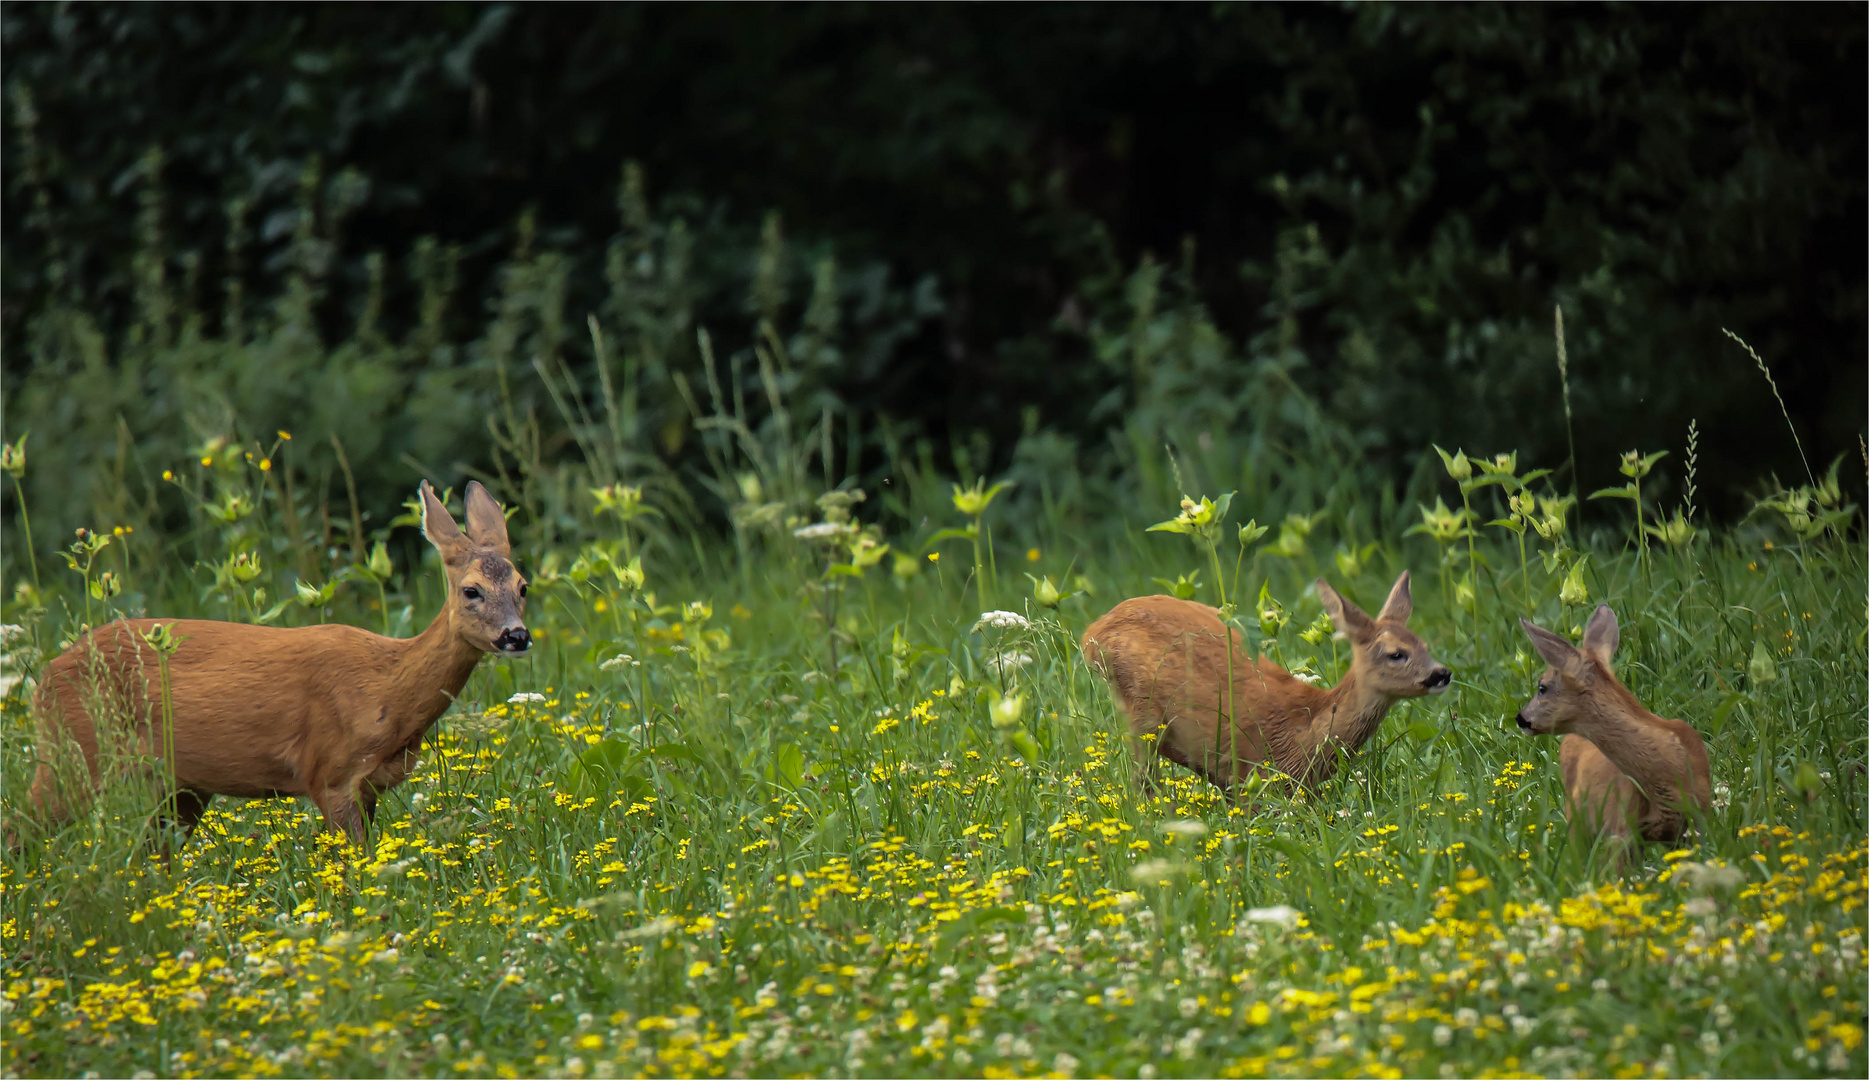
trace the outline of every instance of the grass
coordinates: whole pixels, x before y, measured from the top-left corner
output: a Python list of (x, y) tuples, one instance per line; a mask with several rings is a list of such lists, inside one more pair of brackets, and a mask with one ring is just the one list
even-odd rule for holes
[[(759, 543), (694, 544), (629, 590), (596, 550), (516, 553), (537, 584), (527, 621), (541, 643), (531, 660), (485, 664), (431, 737), (423, 768), (379, 809), (373, 853), (346, 849), (301, 801), (221, 802), (170, 868), (153, 857), (146, 790), (114, 783), (90, 818), (8, 855), (1, 869), (5, 1071), (21, 1075), (1510, 1075), (1863, 1075), (1865, 1058), (1865, 576), (1861, 547), (1824, 534), (1789, 544), (1759, 525), (1655, 552), (1644, 575), (1626, 544), (1598, 537), (1580, 579), (1622, 616), (1621, 676), (1652, 710), (1691, 721), (1710, 743), (1718, 808), (1680, 848), (1649, 844), (1625, 874), (1566, 828), (1555, 740), (1526, 740), (1510, 720), (1542, 667), (1515, 625), (1521, 613), (1574, 632), (1587, 606), (1558, 596), (1567, 570), (1514, 567), (1515, 542), (1478, 541), (1476, 567), (1436, 566), (1430, 543), (1383, 537), (1374, 553), (1323, 570), (1310, 546), (1248, 556), (1228, 595), (1252, 597), (1263, 579), (1290, 619), (1268, 649), (1333, 681), (1346, 665), (1339, 646), (1305, 629), (1319, 606), (1302, 584), (1320, 572), (1372, 610), (1403, 566), (1416, 569), (1414, 626), (1457, 675), (1449, 694), (1398, 705), (1364, 753), (1312, 797), (1272, 790), (1247, 807), (1169, 765), (1153, 798), (1136, 787), (1121, 719), (1076, 652), (1076, 635), (1113, 602), (1208, 562), (1173, 538), (1144, 535), (1142, 511), (1103, 531), (1058, 529), (996, 551), (999, 606), (1022, 609), (1030, 625), (980, 628), (976, 586), (959, 558), (818, 575), (838, 555), (775, 529)], [(416, 629), (440, 604), (434, 565), (339, 595), (339, 616), (375, 628), (406, 602)], [(4, 807), (18, 821), (34, 740), (21, 683), (4, 700)], [(105, 616), (109, 587), (93, 600), (42, 594), (41, 641)], [(137, 602), (157, 615), (218, 614), (184, 568)], [(1010, 566), (1095, 590), (1050, 610), (1014, 598)], [(1478, 571), (1470, 612), (1449, 610), (1441, 577)]]

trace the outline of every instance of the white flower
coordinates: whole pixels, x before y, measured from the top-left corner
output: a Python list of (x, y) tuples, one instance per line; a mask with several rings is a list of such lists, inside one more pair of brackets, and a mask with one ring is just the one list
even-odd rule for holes
[(634, 663), (633, 657), (628, 654), (623, 654), (599, 664), (602, 671), (614, 671)]
[(1033, 662), (1033, 657), (1028, 654), (1018, 652), (1006, 651), (990, 657), (985, 661), (985, 666), (997, 676), (1003, 676)]
[(805, 540), (831, 540), (856, 531), (856, 526), (846, 523), (820, 522), (793, 529), (793, 537)]
[(1073, 1075), (1080, 1063), (1078, 1059), (1067, 1053), (1061, 1052), (1054, 1057), (1053, 1066), (1053, 1071), (1068, 1076)]
[(1453, 1038), (1453, 1029), (1444, 1024), (1437, 1024), (1432, 1033), (1432, 1041), (1437, 1046), (1446, 1046), (1450, 1044)]
[(1172, 820), (1161, 823), (1160, 828), (1163, 832), (1178, 836), (1182, 836), (1198, 838), (1208, 834), (1209, 828), (1205, 823), (1195, 820)]
[(1293, 677), (1312, 685), (1317, 685), (1321, 684), (1322, 680), (1321, 676), (1308, 672), (1296, 672)]
[(1301, 914), (1298, 910), (1287, 905), (1248, 909), (1244, 916), (1245, 921), (1256, 923), (1271, 923), (1287, 929), (1296, 927)]
[(0, 626), (0, 647), (9, 646), (28, 636), (28, 631), (24, 626), (16, 624), (5, 624)]
[(976, 633), (984, 628), (1030, 630), (1031, 624), (1025, 617), (1017, 613), (1003, 610), (992, 610), (982, 614), (972, 629)]
[(508, 704), (515, 704), (519, 705), (543, 703), (546, 699), (545, 695), (531, 692), (519, 692), (508, 699)]

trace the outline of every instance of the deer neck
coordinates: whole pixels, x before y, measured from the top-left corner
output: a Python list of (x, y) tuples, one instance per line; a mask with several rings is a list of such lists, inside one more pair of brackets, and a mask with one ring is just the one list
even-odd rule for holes
[(1336, 686), (1326, 691), (1313, 691), (1314, 697), (1308, 706), (1310, 714), (1307, 725), (1301, 715), (1292, 748), (1297, 751), (1297, 771), (1285, 770), (1313, 788), (1333, 776), (1338, 764), (1339, 751), (1345, 755), (1354, 754), (1367, 742), (1385, 717), (1393, 699), (1363, 685), (1353, 666)]
[(1621, 772), (1636, 782), (1651, 801), (1671, 806), (1679, 802), (1681, 790), (1692, 782), (1686, 749), (1662, 720), (1640, 706), (1632, 694), (1618, 683), (1606, 687), (1575, 718), (1572, 729), (1595, 745)]
[(398, 643), (401, 653), (395, 665), (385, 707), (388, 714), (396, 718), (398, 732), (408, 741), (417, 740), (451, 706), (482, 656), (481, 651), (462, 640), (453, 632), (448, 612), (445, 608), (421, 634)]

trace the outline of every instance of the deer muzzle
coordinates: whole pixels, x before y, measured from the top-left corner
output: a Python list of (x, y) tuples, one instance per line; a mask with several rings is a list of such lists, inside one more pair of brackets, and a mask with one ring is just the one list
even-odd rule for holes
[(522, 625), (505, 628), (492, 642), (496, 651), (503, 654), (515, 656), (527, 653), (532, 645), (531, 633)]

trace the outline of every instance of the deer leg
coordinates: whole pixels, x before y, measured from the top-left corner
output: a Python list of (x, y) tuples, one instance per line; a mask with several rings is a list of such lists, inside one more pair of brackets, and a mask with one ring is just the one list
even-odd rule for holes
[(314, 796), (314, 801), (324, 816), (326, 828), (332, 831), (343, 832), (359, 847), (368, 848), (368, 840), (364, 818), (355, 795), (350, 791), (327, 791), (320, 796)]
[(359, 789), (358, 800), (363, 816), (369, 823), (373, 824), (380, 794), (378, 790), (366, 783)]
[(165, 829), (172, 825), (180, 828), (182, 834), (180, 842), (173, 844), (165, 843), (161, 857), (166, 867), (172, 860), (173, 856), (186, 846), (195, 828), (205, 814), (213, 797), (212, 793), (190, 788), (179, 788), (158, 809), (155, 822), (159, 829)]

